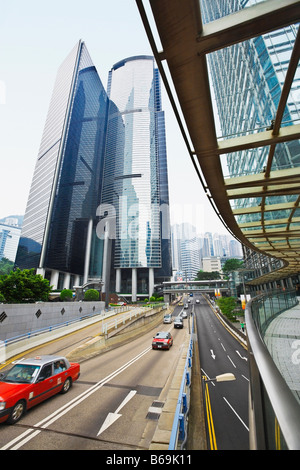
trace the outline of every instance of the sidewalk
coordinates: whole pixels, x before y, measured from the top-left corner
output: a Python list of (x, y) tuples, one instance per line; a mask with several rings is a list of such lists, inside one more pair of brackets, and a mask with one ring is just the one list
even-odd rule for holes
[(281, 314), (275, 319), (271, 323), (267, 329), (264, 339), (266, 345), (277, 367), (281, 373), (289, 387), (293, 392), (300, 404), (300, 303), (297, 305)]

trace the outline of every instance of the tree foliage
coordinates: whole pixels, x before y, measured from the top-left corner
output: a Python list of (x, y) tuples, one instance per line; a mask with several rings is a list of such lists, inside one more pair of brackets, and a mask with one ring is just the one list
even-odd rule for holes
[(14, 264), (14, 263), (7, 258), (3, 257), (0, 261), (0, 275), (3, 275), (8, 274), (13, 270)]
[(232, 319), (233, 315), (233, 311), (236, 307), (236, 301), (234, 297), (221, 297), (217, 299), (216, 302), (220, 309), (222, 313), (228, 317), (230, 319)]
[(197, 273), (197, 278), (196, 276), (195, 280), (211, 280), (220, 279), (221, 277), (220, 273), (218, 271), (210, 272), (206, 272), (201, 270)]
[(35, 273), (34, 269), (28, 269), (22, 270), (18, 269), (0, 277), (0, 292), (3, 296), (6, 302), (11, 303), (19, 303), (41, 301), (48, 301), (48, 296), (52, 289), (48, 280), (44, 279), (41, 275)]
[(228, 259), (225, 263), (223, 267), (223, 272), (225, 273), (229, 273), (234, 271), (238, 269), (243, 267), (243, 261), (233, 258), (232, 259)]

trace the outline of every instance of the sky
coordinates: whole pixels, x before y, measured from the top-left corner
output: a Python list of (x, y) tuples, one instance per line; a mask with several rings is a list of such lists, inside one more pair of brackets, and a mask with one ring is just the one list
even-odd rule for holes
[[(0, 219), (9, 215), (24, 215), (37, 156), (52, 92), (58, 68), (80, 38), (84, 41), (103, 84), (106, 89), (108, 73), (114, 64), (125, 58), (137, 55), (153, 55), (135, 0), (50, 0), (0, 0), (0, 175)], [(168, 164), (171, 223), (189, 222), (194, 225), (199, 233), (209, 232), (228, 233), (211, 207), (194, 169), (166, 93), (163, 90), (163, 108), (165, 112)]]

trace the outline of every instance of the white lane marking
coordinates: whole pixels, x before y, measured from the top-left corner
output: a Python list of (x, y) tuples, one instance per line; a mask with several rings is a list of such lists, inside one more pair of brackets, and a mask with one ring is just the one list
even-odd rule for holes
[(249, 428), (247, 426), (238, 414), (234, 409), (232, 406), (224, 396), (223, 398), (228, 405), (238, 418), (241, 422), (248, 432), (249, 432)]
[[(34, 425), (32, 429), (26, 431), (19, 436), (8, 443), (0, 449), (1, 450), (6, 450), (20, 440), (22, 441), (10, 450), (16, 450), (38, 434), (42, 430), (35, 431), (34, 427), (38, 427), (47, 428), (51, 424), (80, 403), (106, 384), (108, 382), (129, 367), (152, 349), (152, 347), (148, 347), (138, 355), (129, 361), (114, 372), (110, 374), (106, 377), (75, 398), (35, 425)], [(27, 436), (30, 432), (34, 434)]]
[(232, 360), (229, 356), (228, 354), (227, 356), (228, 358), (234, 367), (236, 368), (236, 366)]
[(126, 397), (122, 402), (114, 413), (109, 412), (97, 435), (98, 436), (99, 435), (105, 430), (113, 424), (118, 418), (122, 416), (123, 415), (118, 413), (133, 397), (137, 392), (136, 390), (131, 390)]
[(242, 374), (241, 376), (247, 381), (249, 382), (249, 379), (245, 376)]
[(242, 356), (238, 350), (236, 350), (236, 352), (240, 357), (242, 359), (247, 361), (249, 359), (246, 357)]
[(215, 360), (216, 357), (212, 349), (210, 350), (212, 358)]

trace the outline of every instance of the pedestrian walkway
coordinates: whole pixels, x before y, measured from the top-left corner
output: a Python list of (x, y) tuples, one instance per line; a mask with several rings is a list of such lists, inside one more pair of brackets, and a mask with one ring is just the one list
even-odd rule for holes
[[(265, 343), (277, 367), (281, 373), (290, 389), (291, 389), (300, 403), (300, 303), (294, 307), (284, 312), (276, 317), (271, 323), (267, 329), (264, 338)], [(299, 303), (300, 301), (300, 297), (298, 297)]]

